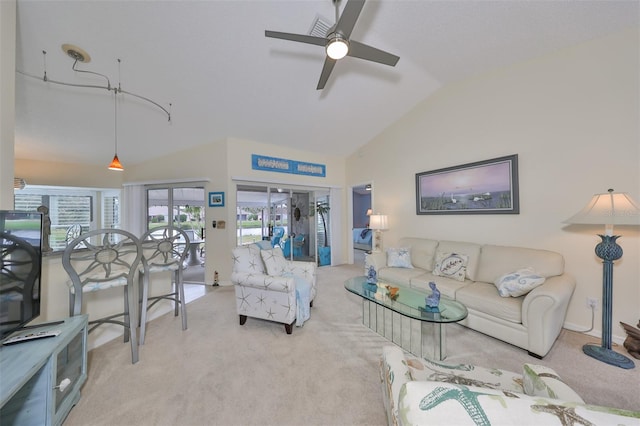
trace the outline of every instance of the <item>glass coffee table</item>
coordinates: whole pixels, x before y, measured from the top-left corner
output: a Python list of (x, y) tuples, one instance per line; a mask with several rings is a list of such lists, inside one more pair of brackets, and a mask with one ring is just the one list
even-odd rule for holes
[(404, 349), (419, 357), (426, 357), (436, 360), (442, 360), (446, 358), (446, 324), (463, 320), (468, 314), (466, 307), (460, 303), (442, 296), (436, 312), (427, 310), (425, 306), (425, 297), (431, 293), (393, 284), (389, 285), (400, 288), (396, 298), (392, 299), (388, 296), (376, 295), (377, 285), (367, 284), (365, 276), (359, 276), (347, 280), (344, 285), (348, 291), (361, 297), (363, 301), (363, 324)]

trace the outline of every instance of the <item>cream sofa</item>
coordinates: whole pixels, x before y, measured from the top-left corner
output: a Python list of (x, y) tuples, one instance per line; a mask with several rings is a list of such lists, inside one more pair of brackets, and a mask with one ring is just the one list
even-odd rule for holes
[[(460, 302), (467, 307), (469, 314), (460, 324), (494, 337), (527, 350), (532, 355), (542, 359), (550, 350), (562, 328), (569, 302), (575, 287), (575, 279), (564, 271), (564, 260), (561, 254), (545, 250), (480, 244), (467, 242), (443, 241), (421, 238), (403, 238), (393, 247), (409, 249), (411, 268), (387, 266), (387, 253), (375, 252), (365, 257), (365, 276), (371, 265), (376, 270), (378, 279), (382, 281), (421, 289), (430, 294), (429, 281), (435, 282), (442, 295)], [(533, 268), (536, 274), (545, 278), (545, 282), (521, 297), (501, 297), (494, 283), (500, 276), (524, 268)], [(443, 253), (458, 253), (468, 256), (464, 281), (437, 275), (433, 274), (437, 255)]]
[(581, 397), (560, 379), (557, 373), (548, 367), (525, 363), (521, 374), (503, 370), (487, 368), (466, 364), (448, 365), (406, 355), (398, 346), (384, 346), (380, 363), (380, 371), (384, 406), (389, 426), (404, 425), (560, 425), (576, 424), (587, 425), (638, 425), (640, 412), (635, 412), (585, 404)]

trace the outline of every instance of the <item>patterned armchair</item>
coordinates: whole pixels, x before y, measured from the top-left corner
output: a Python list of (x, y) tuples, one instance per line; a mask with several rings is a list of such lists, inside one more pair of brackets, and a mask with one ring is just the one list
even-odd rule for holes
[(303, 262), (286, 260), (280, 247), (265, 250), (261, 250), (257, 243), (233, 248), (233, 270), (231, 279), (235, 287), (237, 309), (240, 325), (244, 325), (248, 317), (263, 319), (283, 323), (287, 334), (292, 334), (292, 325), (302, 326), (305, 320), (309, 318), (309, 312), (316, 294), (316, 264), (312, 262)]

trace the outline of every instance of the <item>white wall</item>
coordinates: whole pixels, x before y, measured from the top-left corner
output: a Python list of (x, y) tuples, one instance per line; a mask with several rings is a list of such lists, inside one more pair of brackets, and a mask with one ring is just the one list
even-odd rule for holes
[[(602, 265), (593, 253), (601, 227), (567, 226), (562, 222), (584, 207), (594, 193), (605, 192), (609, 188), (629, 193), (640, 202), (639, 99), (638, 33), (637, 29), (598, 40), (443, 88), (412, 111), (347, 160), (348, 182), (372, 181), (376, 192), (374, 211), (389, 215), (390, 230), (385, 233), (385, 246), (389, 247), (403, 235), (549, 249), (563, 253), (567, 271), (576, 277), (577, 285), (566, 319), (567, 327), (587, 329), (592, 318), (584, 300), (589, 296), (601, 298)], [(415, 211), (415, 173), (503, 156), (519, 154), (520, 215), (417, 215)], [(620, 340), (625, 335), (618, 322), (637, 324), (640, 314), (640, 239), (638, 229), (618, 227), (616, 232), (624, 235), (619, 241), (626, 254), (614, 267), (614, 339)], [(598, 309), (595, 330), (600, 333), (600, 313)]]
[(14, 208), (13, 197), (13, 188), (14, 168), (13, 164), (15, 123), (15, 65), (16, 15), (16, 0), (0, 1), (0, 90), (1, 94), (0, 99), (0, 151), (3, 155), (0, 155), (0, 208), (9, 209)]
[[(104, 165), (68, 163), (41, 161), (22, 159), (14, 159), (15, 175), (26, 179), (28, 185), (66, 186), (92, 188), (120, 188), (122, 184), (124, 176), (124, 172), (116, 172), (108, 170), (107, 166), (110, 159), (106, 161)], [(13, 189), (11, 196), (13, 200)]]

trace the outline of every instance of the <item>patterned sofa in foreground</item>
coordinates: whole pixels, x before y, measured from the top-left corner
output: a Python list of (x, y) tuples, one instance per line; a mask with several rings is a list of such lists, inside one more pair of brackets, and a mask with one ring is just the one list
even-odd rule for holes
[(561, 381), (559, 376), (550, 368), (531, 364), (524, 364), (522, 374), (470, 365), (449, 365), (408, 356), (397, 346), (384, 346), (380, 363), (380, 370), (384, 403), (389, 425), (569, 425), (638, 425), (640, 421), (640, 412), (635, 412), (585, 404), (581, 397), (567, 385)]

